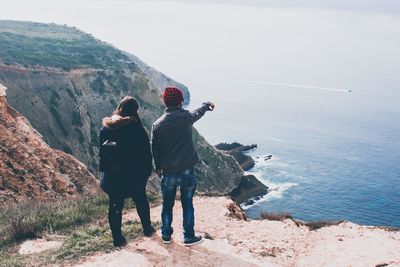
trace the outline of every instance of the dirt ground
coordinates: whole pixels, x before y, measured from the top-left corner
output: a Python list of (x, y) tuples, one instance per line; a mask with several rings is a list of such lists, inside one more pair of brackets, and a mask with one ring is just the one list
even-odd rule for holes
[[(173, 235), (173, 242), (167, 245), (162, 243), (159, 232), (150, 238), (144, 237), (131, 242), (125, 247), (117, 251), (106, 254), (96, 254), (83, 260), (75, 266), (114, 266), (118, 267), (129, 266), (380, 266), (400, 266), (400, 231), (390, 231), (376, 227), (366, 227), (347, 222), (311, 231), (305, 226), (298, 226), (291, 220), (278, 221), (256, 220), (245, 221), (229, 215), (228, 206), (233, 204), (231, 200), (223, 197), (195, 197), (196, 232), (206, 237), (205, 242), (189, 248), (183, 246), (182, 219), (182, 209), (178, 200), (175, 205), (173, 226), (175, 231)], [(159, 206), (151, 209), (153, 221), (160, 221), (161, 207)], [(124, 220), (138, 220), (137, 212), (133, 211), (124, 216)]]

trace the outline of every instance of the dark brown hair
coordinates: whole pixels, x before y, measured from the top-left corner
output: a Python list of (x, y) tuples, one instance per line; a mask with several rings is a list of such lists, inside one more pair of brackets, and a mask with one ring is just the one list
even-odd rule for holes
[(122, 99), (117, 108), (113, 113), (119, 115), (123, 117), (132, 117), (140, 123), (142, 123), (138, 114), (139, 104), (134, 98), (130, 96), (127, 96)]

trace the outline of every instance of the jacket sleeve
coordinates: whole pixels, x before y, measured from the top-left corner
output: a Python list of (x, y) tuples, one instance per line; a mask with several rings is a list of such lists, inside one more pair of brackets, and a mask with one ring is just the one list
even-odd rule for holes
[(202, 104), (201, 107), (200, 107), (193, 111), (190, 111), (190, 120), (192, 124), (193, 124), (201, 118), (209, 109), (209, 104), (210, 103), (206, 102)]
[(152, 152), (154, 160), (155, 167), (156, 171), (159, 170), (161, 170), (161, 153), (159, 143), (155, 129), (154, 125), (153, 125), (151, 134), (152, 138), (151, 136), (152, 141), (151, 142)]
[(152, 156), (151, 151), (149, 139), (148, 135), (144, 128), (143, 129), (143, 133), (142, 131), (143, 137), (144, 151), (144, 160), (145, 166), (142, 166), (145, 168), (145, 172), (146, 176), (150, 176), (152, 172), (153, 168), (152, 160)]

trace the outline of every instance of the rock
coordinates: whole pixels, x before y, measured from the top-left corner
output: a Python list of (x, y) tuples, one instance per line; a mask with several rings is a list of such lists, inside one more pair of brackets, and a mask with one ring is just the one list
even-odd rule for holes
[(220, 150), (226, 151), (230, 151), (234, 150), (242, 152), (244, 152), (257, 148), (257, 146), (256, 144), (248, 145), (243, 145), (239, 143), (235, 142), (234, 142), (230, 144), (228, 143), (221, 143), (216, 145), (215, 147)]
[(219, 150), (220, 150), (224, 151), (230, 155), (232, 155), (238, 162), (244, 171), (247, 171), (254, 167), (255, 163), (255, 162), (252, 157), (248, 156), (249, 155), (244, 154), (244, 152), (257, 148), (257, 145), (255, 144), (249, 146), (245, 146), (236, 142), (230, 144), (228, 143), (221, 143), (216, 145), (215, 147)]
[[(228, 194), (233, 198), (233, 199), (236, 203), (241, 204), (246, 202), (246, 203), (246, 205), (250, 204), (254, 204), (255, 198), (262, 196), (268, 193), (268, 187), (261, 182), (253, 175), (246, 175), (242, 177), (240, 182), (238, 186)], [(251, 202), (247, 202), (245, 201), (249, 201)]]
[(235, 218), (239, 220), (247, 220), (247, 217), (245, 213), (240, 207), (233, 203), (232, 203), (228, 205), (228, 211), (227, 216), (233, 218)]
[[(236, 203), (240, 204), (244, 203), (248, 205), (254, 204), (257, 199), (264, 195), (268, 193), (268, 187), (261, 182), (253, 175), (246, 175), (241, 177), (240, 183), (229, 193)], [(234, 157), (240, 165), (243, 170), (247, 171), (254, 167), (255, 162), (251, 156), (244, 154), (244, 152), (257, 148), (257, 144), (247, 145), (243, 145), (239, 143), (235, 142), (230, 144), (228, 143), (221, 143), (214, 146), (219, 150), (223, 151)], [(269, 159), (273, 156), (265, 156), (264, 161)]]
[(0, 97), (5, 96), (6, 96), (6, 92), (7, 88), (1, 84), (0, 85)]
[(34, 240), (28, 240), (24, 242), (20, 245), (20, 249), (18, 250), (18, 254), (23, 255), (36, 254), (48, 250), (56, 249), (61, 247), (63, 243), (62, 241), (50, 241), (43, 239), (38, 239)]

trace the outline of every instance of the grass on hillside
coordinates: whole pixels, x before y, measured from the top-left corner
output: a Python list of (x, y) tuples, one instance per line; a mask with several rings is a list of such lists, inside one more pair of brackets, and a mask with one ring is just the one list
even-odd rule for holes
[[(87, 228), (82, 228), (71, 235), (68, 238), (65, 242), (62, 248), (52, 253), (49, 253), (44, 261), (47, 262), (56, 263), (62, 261), (75, 261), (84, 256), (87, 256), (99, 251), (104, 251), (109, 252), (115, 249), (112, 242), (111, 232), (107, 223), (101, 225), (91, 226)], [(123, 234), (127, 239), (129, 241), (137, 238), (142, 235), (142, 228), (140, 223), (135, 221), (129, 221), (123, 224), (122, 229)]]
[[(24, 203), (0, 209), (0, 266), (25, 266), (27, 261), (29, 261), (29, 256), (19, 256), (16, 252), (19, 243), (26, 239), (51, 236), (56, 234), (66, 236), (63, 247), (58, 250), (45, 253), (39, 257), (41, 263), (50, 262), (58, 262), (68, 260), (76, 260), (83, 256), (91, 254), (98, 251), (109, 251), (113, 249), (112, 239), (107, 220), (108, 203), (108, 199), (106, 195), (97, 196), (88, 199), (87, 197), (74, 200), (39, 203)], [(143, 232), (140, 223), (136, 222), (128, 222), (123, 225), (123, 231), (128, 240), (136, 238)], [(149, 194), (148, 199), (151, 204), (158, 204), (160, 200), (159, 194)], [(125, 209), (135, 207), (131, 201), (126, 202)]]
[(91, 198), (83, 198), (75, 200), (48, 202), (28, 202), (2, 208), (0, 211), (0, 250), (13, 244), (26, 239), (38, 237), (45, 232), (50, 233), (55, 233), (62, 232), (67, 230), (96, 220), (105, 216), (108, 209), (108, 203), (107, 196), (102, 195)]
[(122, 65), (128, 68), (136, 69), (136, 65), (122, 52), (107, 44), (96, 39), (90, 35), (80, 31), (74, 28), (55, 24), (44, 24), (28, 22), (8, 21), (0, 21), (0, 60), (7, 64), (13, 64), (17, 63), (26, 66), (30, 66), (39, 65), (51, 67), (62, 68), (65, 70), (88, 67), (95, 68), (108, 68), (112, 66)]

